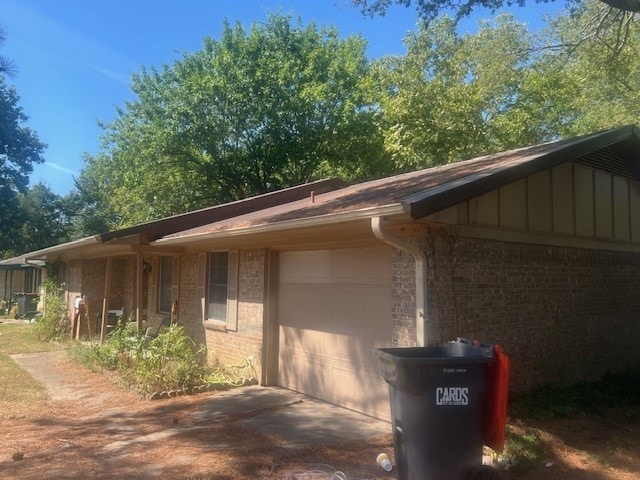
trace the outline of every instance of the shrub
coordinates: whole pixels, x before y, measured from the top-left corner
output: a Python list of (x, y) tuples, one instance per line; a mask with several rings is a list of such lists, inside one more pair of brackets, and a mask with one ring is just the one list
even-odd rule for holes
[(153, 339), (137, 332), (135, 324), (128, 322), (123, 325), (118, 326), (108, 335), (104, 344), (75, 344), (70, 351), (71, 359), (95, 371), (106, 369), (117, 371), (122, 385), (144, 395), (173, 390), (190, 390), (197, 386), (199, 391), (205, 386), (209, 389), (224, 389), (251, 383), (256, 383), (254, 370), (250, 360), (246, 360), (242, 365), (210, 369), (203, 366), (200, 359), (204, 358), (204, 347), (197, 349), (193, 341), (186, 335), (182, 326), (173, 324)]
[(193, 341), (185, 334), (183, 326), (173, 325), (154, 338), (147, 337), (137, 331), (135, 324), (128, 322), (123, 325), (118, 326), (108, 335), (104, 344), (79, 344), (73, 348), (70, 353), (73, 360), (86, 366), (94, 371), (99, 371), (103, 369), (116, 370), (123, 385), (143, 395), (162, 391), (188, 389), (206, 383), (207, 370), (198, 359), (203, 357), (201, 350), (196, 350)]
[(120, 356), (118, 369), (120, 377), (124, 384), (142, 394), (146, 394), (166, 390), (177, 390), (186, 389), (203, 383), (203, 378), (205, 370), (198, 360), (198, 352), (193, 350), (195, 346), (190, 338), (185, 335), (183, 326), (178, 325), (172, 325), (156, 337), (149, 340), (141, 336), (134, 348)]
[(71, 325), (68, 311), (68, 307), (63, 296), (63, 288), (52, 280), (48, 278), (43, 282), (44, 306), (44, 311), (42, 316), (36, 318), (35, 332), (38, 338), (42, 341), (58, 341), (65, 340), (69, 337)]

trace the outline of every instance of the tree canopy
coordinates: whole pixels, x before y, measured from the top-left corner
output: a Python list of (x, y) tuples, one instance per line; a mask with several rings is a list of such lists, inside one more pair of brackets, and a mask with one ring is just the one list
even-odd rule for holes
[(220, 40), (206, 38), (200, 51), (186, 54), (169, 67), (144, 69), (133, 77), (132, 88), (138, 98), (119, 109), (116, 120), (105, 126), (101, 153), (88, 157), (82, 187), (110, 204), (119, 215), (118, 222), (124, 225), (283, 188), (327, 176), (337, 175), (352, 179), (367, 178), (381, 173), (382, 138), (375, 120), (377, 112), (371, 101), (367, 81), (369, 65), (365, 53), (366, 42), (358, 36), (340, 39), (337, 30), (316, 27), (313, 23), (303, 27), (287, 16), (271, 15), (265, 23), (255, 23), (248, 32), (239, 24), (225, 23)]
[[(14, 229), (21, 218), (19, 211), (20, 207), (17, 195), (27, 190), (29, 175), (33, 169), (33, 164), (43, 162), (43, 153), (45, 146), (38, 138), (37, 134), (25, 125), (28, 119), (19, 104), (20, 99), (14, 87), (7, 83), (7, 76), (15, 72), (14, 63), (4, 57), (0, 57), (0, 209), (0, 223), (3, 227), (0, 231), (0, 253), (12, 251), (16, 245), (17, 233)], [(0, 28), (0, 47), (5, 40), (4, 33)]]
[[(353, 5), (360, 8), (362, 13), (369, 16), (384, 15), (390, 6), (394, 4), (400, 5), (405, 7), (414, 6), (419, 17), (428, 22), (436, 18), (443, 13), (453, 12), (454, 17), (458, 19), (468, 16), (475, 8), (486, 8), (494, 13), (503, 7), (518, 6), (522, 7), (529, 3), (550, 3), (559, 1), (571, 6), (576, 9), (580, 8), (584, 0), (528, 0), (482, 0), (468, 0), (464, 1), (456, 0), (352, 0)], [(629, 12), (640, 12), (640, 0), (598, 0), (613, 8)]]
[(379, 84), (383, 87), (381, 102), (385, 123), (385, 146), (397, 169), (404, 170), (447, 163), (479, 155), (539, 142), (545, 138), (542, 122), (532, 121), (534, 112), (526, 111), (523, 96), (527, 80), (531, 74), (531, 55), (522, 53), (531, 51), (533, 39), (524, 26), (505, 15), (497, 18), (494, 22), (483, 21), (477, 34), (459, 35), (454, 20), (446, 17), (422, 26), (406, 38), (407, 55), (384, 59), (378, 65)]
[[(246, 31), (239, 25), (225, 24), (220, 40), (206, 38), (202, 49), (160, 69), (148, 68), (133, 76), (132, 88), (138, 97), (120, 108), (114, 121), (105, 125), (100, 153), (88, 155), (75, 198), (69, 200), (76, 206), (77, 231), (87, 234), (259, 194), (330, 175), (356, 181), (591, 132), (638, 120), (640, 62), (637, 57), (640, 35), (635, 16), (629, 16), (622, 30), (619, 17), (600, 1), (586, 1), (573, 11), (560, 16), (543, 31), (531, 31), (506, 14), (481, 23), (476, 34), (460, 34), (455, 19), (443, 17), (421, 25), (406, 37), (407, 54), (368, 61), (364, 53), (365, 41), (359, 37), (340, 38), (336, 30), (292, 22), (290, 17), (276, 15)], [(598, 34), (584, 35), (597, 22)]]

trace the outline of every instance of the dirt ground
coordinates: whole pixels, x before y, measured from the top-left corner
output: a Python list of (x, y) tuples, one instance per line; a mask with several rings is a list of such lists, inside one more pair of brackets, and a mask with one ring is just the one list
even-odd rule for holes
[[(195, 423), (191, 415), (201, 403), (217, 394), (207, 393), (148, 402), (112, 384), (108, 376), (94, 373), (61, 359), (56, 368), (75, 375), (91, 393), (90, 399), (49, 401), (45, 409), (16, 419), (8, 412), (1, 412), (2, 424), (0, 431), (0, 479), (150, 479), (157, 478), (219, 480), (267, 478), (280, 479), (395, 479), (395, 472), (386, 473), (376, 465), (375, 458), (381, 452), (393, 453), (391, 434), (369, 440), (317, 447), (287, 449), (282, 446), (282, 440), (236, 424), (229, 418), (203, 425)], [(549, 446), (548, 457), (533, 469), (523, 473), (513, 469), (502, 472), (503, 479), (620, 480), (640, 479), (640, 421), (631, 424), (611, 414), (600, 418), (561, 420), (531, 426), (538, 428), (538, 435)]]

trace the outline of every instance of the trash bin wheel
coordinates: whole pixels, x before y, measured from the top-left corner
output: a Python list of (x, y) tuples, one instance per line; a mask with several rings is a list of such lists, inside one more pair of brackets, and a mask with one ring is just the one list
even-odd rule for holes
[(468, 475), (463, 478), (466, 480), (500, 480), (500, 476), (497, 470), (490, 466), (486, 465), (482, 465), (470, 471)]

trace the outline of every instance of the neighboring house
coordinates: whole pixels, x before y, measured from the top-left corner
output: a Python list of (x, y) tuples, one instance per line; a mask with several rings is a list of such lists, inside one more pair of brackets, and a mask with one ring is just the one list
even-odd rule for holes
[(640, 365), (640, 317), (640, 129), (630, 126), (573, 139), (531, 147), (349, 186), (333, 181), (318, 182), (89, 238), (24, 255), (19, 258), (57, 263), (71, 297), (86, 293), (95, 314), (121, 308), (154, 326), (179, 302), (179, 321), (195, 341), (206, 345), (210, 359), (231, 364), (251, 356), (264, 385), (279, 385), (381, 418), (388, 418), (388, 388), (378, 373), (374, 347), (438, 344), (463, 336), (501, 344), (512, 359), (511, 389), (517, 393), (548, 382), (563, 383), (595, 378), (610, 370)]
[(5, 265), (0, 264), (0, 315), (5, 309), (8, 314), (12, 306), (16, 305), (16, 294), (39, 294), (42, 280), (42, 272), (41, 265), (35, 264), (17, 263)]

